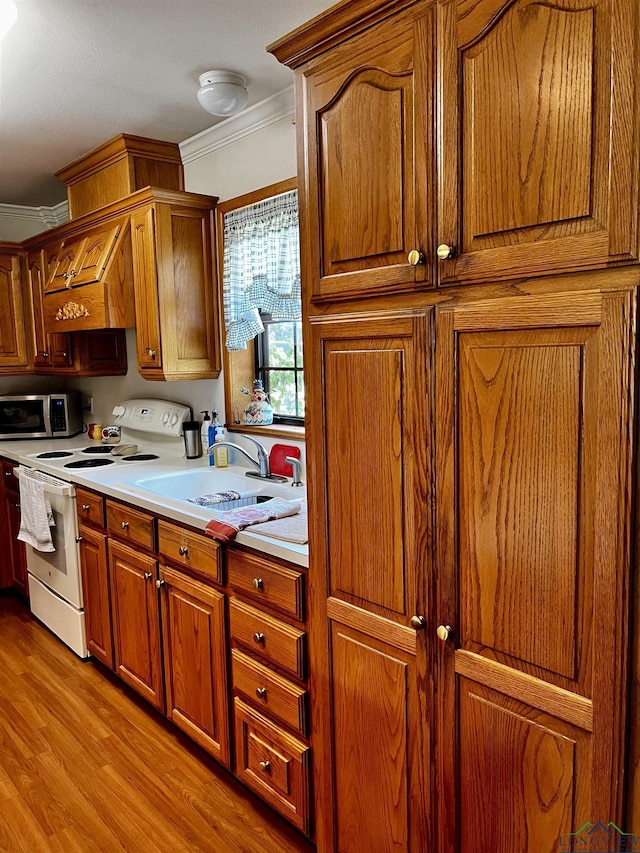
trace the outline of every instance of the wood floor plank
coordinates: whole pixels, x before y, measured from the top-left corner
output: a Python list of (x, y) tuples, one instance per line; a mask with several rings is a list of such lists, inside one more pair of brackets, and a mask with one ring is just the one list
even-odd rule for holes
[(81, 661), (30, 615), (22, 603), (11, 597), (0, 597), (0, 852), (5, 853), (218, 853), (313, 853), (314, 847), (162, 716), (98, 663)]

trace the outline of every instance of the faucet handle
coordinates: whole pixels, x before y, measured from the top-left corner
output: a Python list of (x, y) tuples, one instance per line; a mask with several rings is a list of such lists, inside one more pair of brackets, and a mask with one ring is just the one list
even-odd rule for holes
[(293, 481), (291, 485), (297, 487), (303, 486), (301, 478), (301, 474), (302, 466), (299, 458), (296, 457), (286, 456), (285, 461), (291, 465), (293, 470)]
[(252, 437), (245, 434), (241, 434), (241, 437), (247, 439), (251, 441), (256, 445), (258, 452), (259, 457), (263, 456), (266, 457), (268, 456), (266, 449), (261, 443)]

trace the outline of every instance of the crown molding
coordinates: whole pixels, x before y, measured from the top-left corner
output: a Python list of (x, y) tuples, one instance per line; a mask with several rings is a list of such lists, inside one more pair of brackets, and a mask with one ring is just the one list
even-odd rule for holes
[(19, 220), (37, 223), (39, 226), (44, 225), (46, 229), (52, 228), (69, 220), (68, 205), (66, 201), (52, 207), (35, 207), (6, 204), (0, 204), (0, 218), (7, 218), (13, 221)]
[(294, 118), (294, 90), (291, 86), (232, 117), (226, 119), (179, 144), (183, 164), (186, 164), (231, 144), (285, 118)]

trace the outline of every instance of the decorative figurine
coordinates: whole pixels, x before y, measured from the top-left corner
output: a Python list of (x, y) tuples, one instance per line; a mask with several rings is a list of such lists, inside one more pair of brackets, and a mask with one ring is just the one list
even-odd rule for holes
[(249, 396), (250, 400), (243, 413), (243, 419), (245, 424), (250, 425), (268, 425), (273, 423), (273, 410), (269, 402), (267, 393), (264, 390), (262, 381), (257, 379), (253, 381), (253, 390), (250, 391), (246, 388), (240, 388), (241, 392)]

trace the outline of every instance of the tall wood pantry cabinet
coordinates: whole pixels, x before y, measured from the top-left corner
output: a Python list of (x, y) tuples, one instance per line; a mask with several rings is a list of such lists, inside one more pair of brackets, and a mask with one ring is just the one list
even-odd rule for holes
[(637, 627), (632, 614), (635, 465), (636, 305), (640, 279), (638, 231), (639, 113), (634, 78), (640, 40), (640, 7), (630, 0), (346, 0), (268, 48), (295, 71), (301, 222), (310, 520), (310, 626), (316, 838), (320, 853), (376, 851), (463, 853), (553, 853), (589, 820), (640, 832)]

